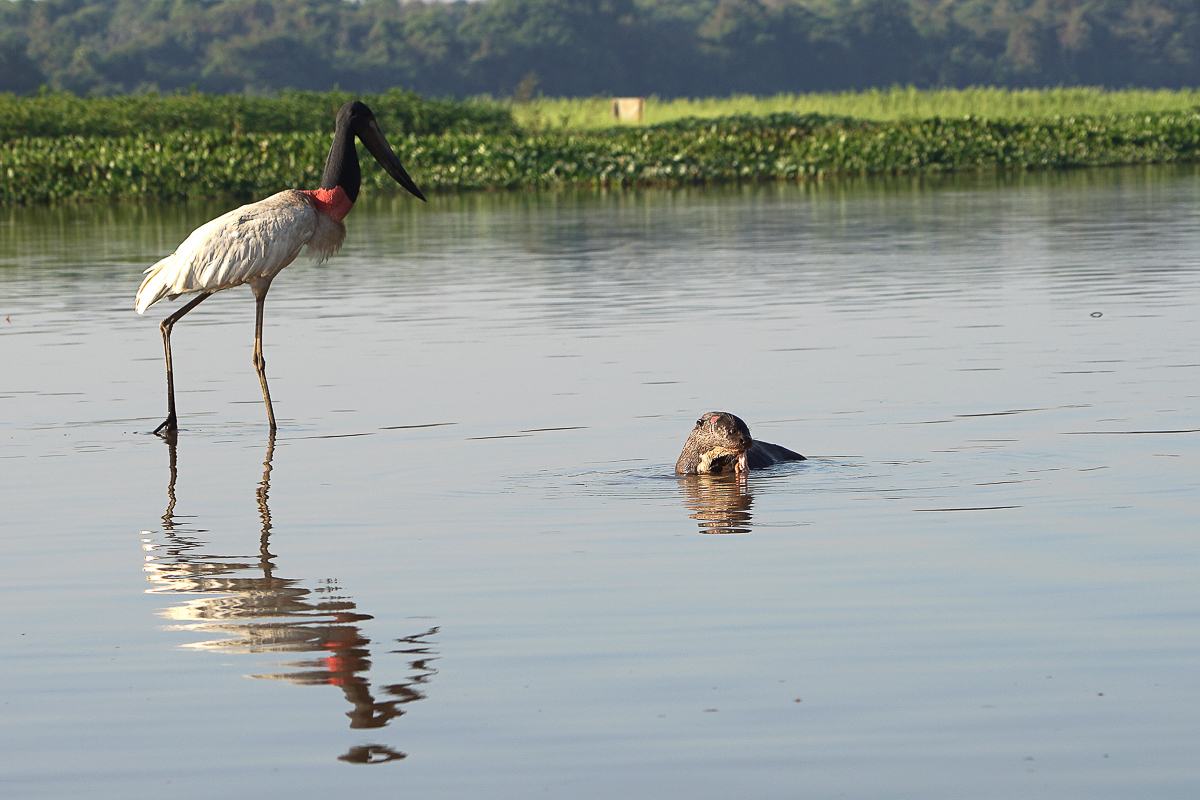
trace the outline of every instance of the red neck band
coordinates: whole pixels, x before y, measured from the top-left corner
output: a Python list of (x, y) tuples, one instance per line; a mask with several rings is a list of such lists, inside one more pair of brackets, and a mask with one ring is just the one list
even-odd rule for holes
[(348, 214), (353, 204), (341, 186), (337, 186), (331, 189), (302, 190), (300, 192), (309, 196), (317, 210), (336, 222), (342, 221)]

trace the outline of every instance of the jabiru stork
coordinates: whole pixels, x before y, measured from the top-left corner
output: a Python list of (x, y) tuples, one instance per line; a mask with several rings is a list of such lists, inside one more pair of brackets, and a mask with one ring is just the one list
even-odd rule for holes
[(175, 323), (213, 293), (248, 283), (257, 302), (253, 362), (258, 374), (272, 434), (277, 428), (269, 393), (262, 350), (262, 328), (265, 297), (274, 277), (295, 259), (304, 245), (319, 264), (339, 250), (346, 234), (343, 221), (358, 196), (362, 176), (354, 141), (356, 135), (387, 173), (416, 198), (426, 200), (386, 140), (371, 110), (363, 103), (355, 100), (342, 106), (336, 116), (336, 129), (318, 190), (285, 190), (262, 200), (242, 206), (212, 220), (193, 231), (173, 253), (149, 268), (135, 298), (138, 315), (161, 299), (199, 292), (198, 296), (159, 323), (165, 350), (168, 416), (153, 433), (170, 435), (178, 430), (174, 393), (170, 335)]

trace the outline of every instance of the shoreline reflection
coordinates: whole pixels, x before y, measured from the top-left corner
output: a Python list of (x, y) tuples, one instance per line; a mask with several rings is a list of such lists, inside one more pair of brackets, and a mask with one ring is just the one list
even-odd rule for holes
[[(152, 594), (185, 595), (189, 598), (158, 612), (174, 622), (166, 628), (218, 636), (183, 646), (191, 648), (243, 653), (318, 653), (311, 658), (265, 664), (284, 670), (248, 675), (260, 679), (284, 680), (299, 685), (335, 686), (341, 689), (351, 708), (346, 713), (352, 730), (382, 728), (406, 712), (401, 706), (426, 698), (423, 688), (438, 671), (430, 665), (439, 657), (430, 638), (438, 632), (437, 626), (394, 640), (400, 647), (386, 652), (406, 657), (408, 670), (404, 680), (373, 689), (365, 674), (372, 669), (372, 643), (358, 624), (374, 617), (359, 611), (353, 599), (344, 593), (333, 578), (316, 581), (316, 586), (305, 586), (302, 579), (279, 577), (270, 543), (272, 524), (268, 501), (275, 437), (269, 436), (262, 478), (255, 491), (261, 527), (256, 555), (222, 555), (211, 553), (209, 542), (199, 536), (207, 531), (181, 522), (175, 513), (178, 472), (177, 441), (168, 438), (170, 465), (167, 505), (160, 532), (143, 531), (144, 571), (154, 586), (146, 591)], [(355, 745), (337, 759), (350, 763), (382, 763), (406, 758), (406, 754), (382, 743)]]

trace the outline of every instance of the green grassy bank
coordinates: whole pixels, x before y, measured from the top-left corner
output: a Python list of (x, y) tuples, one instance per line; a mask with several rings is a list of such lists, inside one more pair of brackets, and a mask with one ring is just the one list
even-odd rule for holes
[[(390, 139), (413, 176), (424, 189), (542, 188), (564, 185), (638, 186), (793, 180), (829, 175), (857, 175), (1002, 169), (1018, 170), (1200, 161), (1200, 111), (1191, 110), (995, 119), (978, 116), (919, 118), (871, 121), (838, 116), (788, 113), (681, 120), (654, 125), (611, 127), (593, 131), (543, 127), (525, 133), (501, 120), (486, 133), (470, 132), (472, 124), (455, 122), (415, 135), (389, 129)], [(247, 132), (236, 127), (162, 127), (157, 132), (103, 136), (72, 134), (8, 137), (0, 150), (0, 203), (147, 197), (172, 198), (225, 195), (259, 196), (287, 187), (311, 187), (317, 183), (329, 145), (328, 121), (324, 130)], [(365, 186), (396, 190), (380, 169), (364, 168)]]
[[(654, 125), (690, 117), (706, 119), (728, 116), (762, 116), (779, 113), (818, 114), (876, 121), (974, 116), (989, 119), (1042, 119), (1067, 116), (1103, 116), (1117, 114), (1189, 110), (1200, 105), (1200, 90), (1132, 90), (1113, 91), (1092, 87), (1064, 87), (1049, 89), (1008, 89), (988, 87), (961, 89), (919, 90), (910, 86), (852, 92), (782, 94), (768, 97), (738, 96), (719, 98), (646, 99), (643, 124)], [(575, 130), (593, 130), (612, 127), (611, 98), (538, 98), (511, 106), (517, 122), (525, 128), (563, 128)]]

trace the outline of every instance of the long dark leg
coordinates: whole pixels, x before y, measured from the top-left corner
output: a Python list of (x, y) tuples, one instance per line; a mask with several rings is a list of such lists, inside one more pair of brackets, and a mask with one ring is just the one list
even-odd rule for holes
[(265, 359), (262, 353), (262, 329), (265, 298), (271, 281), (267, 280), (263, 283), (253, 283), (252, 287), (256, 300), (255, 344), (254, 345), (253, 362), (259, 377), (269, 422), (270, 431), (274, 433), (277, 428), (265, 372)]
[(154, 430), (154, 434), (165, 435), (173, 434), (178, 428), (174, 393), (172, 361), (170, 342), (170, 334), (174, 324), (197, 305), (211, 295), (211, 291), (201, 294), (174, 313), (163, 320), (160, 324), (164, 345), (166, 369), (168, 404), (168, 415), (165, 421)]

